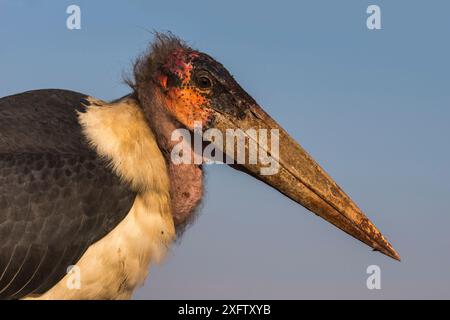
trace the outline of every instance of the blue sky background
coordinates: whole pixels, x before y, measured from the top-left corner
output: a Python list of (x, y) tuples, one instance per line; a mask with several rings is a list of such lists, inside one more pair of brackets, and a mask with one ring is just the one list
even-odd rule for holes
[[(376, 253), (258, 181), (224, 166), (209, 167), (207, 171), (207, 190), (201, 215), (171, 252), (164, 265), (153, 268), (144, 287), (136, 293), (135, 298), (256, 298), (450, 298), (450, 80), (450, 18), (450, 2), (443, 0), (424, 1), (403, 0), (291, 1), (86, 1), (0, 0), (0, 96), (41, 88), (65, 88), (83, 92), (104, 99), (113, 99), (127, 93), (128, 89), (121, 81), (122, 72), (130, 70), (131, 61), (146, 48), (152, 37), (150, 30), (169, 30), (221, 61), (256, 100), (310, 152), (360, 206), (387, 237), (402, 256), (403, 261), (398, 263)], [(71, 4), (80, 4), (82, 12), (82, 31), (66, 30), (66, 7)], [(366, 27), (366, 9), (369, 4), (378, 4), (382, 11), (382, 31), (369, 31)], [(382, 272), (382, 290), (369, 291), (366, 287), (366, 267), (373, 264), (380, 265)]]

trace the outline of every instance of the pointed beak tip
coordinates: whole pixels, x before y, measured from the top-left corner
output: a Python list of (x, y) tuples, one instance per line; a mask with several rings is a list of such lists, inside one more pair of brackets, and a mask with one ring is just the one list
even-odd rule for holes
[(380, 249), (376, 248), (375, 247), (374, 251), (378, 251), (387, 256), (399, 262), (401, 262), (401, 258), (400, 256), (393, 247), (389, 245), (389, 246)]
[(395, 260), (399, 262), (401, 262), (401, 258), (399, 254), (394, 250), (393, 251), (391, 257)]

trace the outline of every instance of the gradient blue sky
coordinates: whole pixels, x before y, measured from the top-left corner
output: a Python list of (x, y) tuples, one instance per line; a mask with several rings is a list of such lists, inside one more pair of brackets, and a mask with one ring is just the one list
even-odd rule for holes
[[(170, 30), (195, 46), (220, 60), (257, 101), (303, 145), (360, 206), (388, 238), (404, 260), (398, 263), (376, 253), (258, 181), (224, 166), (209, 167), (207, 171), (207, 190), (201, 215), (171, 252), (164, 265), (153, 268), (144, 287), (136, 293), (135, 298), (370, 298), (450, 298), (450, 85), (450, 31), (450, 3), (446, 1), (379, 0), (313, 1), (89, 1), (0, 0), (0, 96), (41, 88), (65, 88), (80, 91), (104, 99), (112, 99), (127, 93), (128, 89), (121, 81), (122, 73), (130, 69), (131, 60), (144, 50), (152, 37), (150, 30)], [(82, 10), (82, 31), (70, 31), (65, 28), (66, 9), (69, 4), (79, 4)], [(369, 4), (378, 4), (382, 11), (382, 31), (369, 31), (366, 27), (366, 9)], [(366, 287), (366, 267), (373, 264), (380, 265), (382, 272), (382, 291), (369, 291)]]

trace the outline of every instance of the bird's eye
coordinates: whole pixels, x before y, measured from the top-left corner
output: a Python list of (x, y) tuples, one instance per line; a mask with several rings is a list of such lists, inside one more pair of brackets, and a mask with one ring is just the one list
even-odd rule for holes
[(196, 82), (197, 86), (201, 89), (210, 89), (212, 86), (212, 81), (208, 76), (204, 75), (200, 75), (196, 77)]

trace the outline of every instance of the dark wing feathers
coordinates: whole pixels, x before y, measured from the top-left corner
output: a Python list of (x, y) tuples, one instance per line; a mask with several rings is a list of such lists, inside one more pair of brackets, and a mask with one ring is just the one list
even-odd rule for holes
[(79, 101), (86, 96), (78, 93), (62, 90), (38, 90), (0, 99), (0, 298), (14, 299), (45, 292), (63, 278), (69, 266), (76, 264), (88, 247), (106, 235), (124, 218), (131, 208), (135, 195), (109, 168), (105, 160), (99, 158), (88, 146), (82, 134), (77, 119), (76, 110), (82, 111)]

